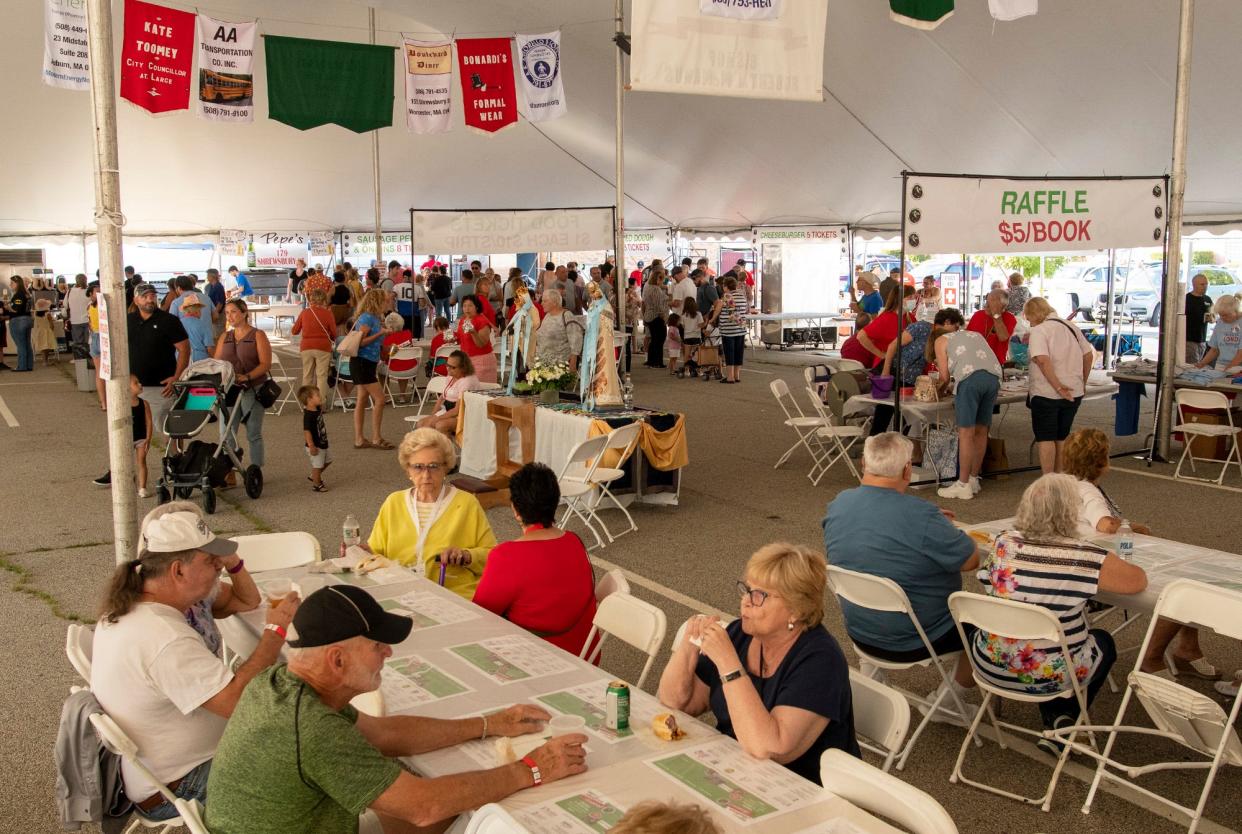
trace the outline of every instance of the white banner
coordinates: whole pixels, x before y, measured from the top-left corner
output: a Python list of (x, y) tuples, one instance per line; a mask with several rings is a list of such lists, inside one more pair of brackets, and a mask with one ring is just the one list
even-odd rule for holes
[(83, 91), (89, 90), (90, 81), (85, 0), (45, 0), (45, 39), (43, 65), (43, 82), (49, 86), (72, 90)]
[(1162, 177), (1116, 180), (1070, 179), (1053, 180), (990, 178), (913, 174), (906, 179), (906, 214), (903, 220), (907, 254), (1043, 252), (1158, 246), (1163, 242), (1166, 223), (1166, 185)]
[(294, 268), (298, 259), (306, 260), (310, 259), (309, 238), (308, 233), (290, 232), (269, 232), (267, 233), (254, 233), (251, 246), (247, 253), (248, 264), (249, 268), (272, 268), (279, 269)]
[(795, 244), (835, 244), (843, 247), (846, 237), (846, 226), (804, 226), (782, 227), (754, 227), (754, 244), (790, 243)]
[(625, 257), (624, 261), (626, 272), (635, 268), (640, 260), (646, 265), (650, 265), (653, 259), (660, 258), (671, 268), (670, 260), (672, 255), (671, 234), (668, 228), (661, 229), (625, 231), (624, 236)]
[(420, 252), (493, 254), (549, 251), (606, 250), (612, 248), (613, 224), (613, 210), (608, 208), (522, 210), (518, 211), (413, 211), (413, 245)]
[(315, 231), (308, 234), (308, 242), (309, 255), (311, 259), (326, 258), (332, 258), (336, 249), (336, 233), (331, 231)]
[(252, 68), (257, 21), (235, 23), (216, 20), (200, 13), (197, 17), (199, 50), (198, 63), (199, 90), (197, 111), (200, 117), (209, 120), (238, 123), (249, 123), (253, 121), (254, 81)]
[(567, 111), (562, 81), (561, 66), (560, 30), (539, 35), (516, 35), (520, 75), (519, 83), (525, 108), (523, 115), (531, 122), (539, 122), (558, 118), (565, 115)]
[[(356, 267), (360, 264), (367, 263), (376, 258), (375, 232), (358, 232), (344, 231), (342, 235), (342, 260), (349, 261)], [(410, 232), (398, 232), (394, 233), (384, 232), (382, 242), (382, 258), (385, 264), (392, 260), (397, 260), (409, 266), (413, 263)]]
[(445, 133), (450, 129), (452, 48), (449, 42), (427, 42), (405, 39), (402, 44), (406, 67), (405, 93), (406, 97), (407, 128), (417, 134)]
[(218, 236), (217, 247), (221, 255), (239, 257), (245, 255), (249, 239), (249, 233), (241, 230), (221, 229)]
[(630, 84), (632, 90), (810, 101), (823, 101), (823, 60), (828, 0), (801, 0), (783, 7), (778, 20), (724, 20), (700, 13), (700, 0), (634, 0)]
[(780, 17), (782, 0), (700, 0), (700, 10), (702, 14), (721, 17), (750, 20), (773, 20)]
[(100, 352), (98, 360), (98, 378), (109, 381), (112, 377), (112, 369), (110, 345), (110, 331), (108, 315), (108, 297), (101, 292), (98, 297), (99, 347)]

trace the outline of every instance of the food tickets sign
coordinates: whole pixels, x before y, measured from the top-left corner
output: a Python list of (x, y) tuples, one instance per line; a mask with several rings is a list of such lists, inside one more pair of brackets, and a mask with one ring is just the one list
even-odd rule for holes
[(460, 78), (462, 85), (465, 126), (488, 133), (494, 133), (517, 122), (517, 98), (510, 38), (487, 38), (483, 39), (460, 39), (456, 41)]
[(189, 104), (195, 33), (195, 14), (134, 0), (126, 0), (124, 15), (124, 35), (121, 64), (121, 97), (155, 114), (187, 109)]
[(613, 214), (610, 208), (520, 210), (514, 211), (450, 211), (416, 210), (412, 212), (413, 246), (420, 252), (468, 252), (473, 253), (560, 252), (610, 249), (613, 244)]
[(1167, 185), (1164, 178), (1044, 180), (911, 174), (905, 180), (906, 196), (903, 223), (907, 254), (1040, 252), (1119, 248), (1159, 245), (1163, 241), (1166, 227)]

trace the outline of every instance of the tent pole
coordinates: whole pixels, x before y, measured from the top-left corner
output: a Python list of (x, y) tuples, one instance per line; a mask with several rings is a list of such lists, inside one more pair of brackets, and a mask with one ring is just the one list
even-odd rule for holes
[[(626, 295), (628, 284), (625, 262), (624, 235), (624, 198), (623, 103), (624, 81), (623, 59), (624, 25), (624, 0), (615, 0), (615, 19), (616, 23), (615, 38), (615, 182), (614, 247), (615, 255), (614, 282), (618, 320), (616, 324), (622, 332), (626, 332)], [(627, 342), (633, 337), (627, 334)]]
[(106, 381), (107, 416), (115, 560), (119, 564), (135, 558), (136, 492), (130, 401), (130, 365), (128, 353), (127, 318), (122, 266), (122, 226), (125, 217), (121, 214), (114, 72), (112, 11), (109, 0), (88, 0), (87, 6), (96, 201), (95, 214), (101, 278), (101, 294), (106, 303), (110, 374)]
[(1181, 0), (1177, 74), (1168, 232), (1169, 252), (1162, 295), (1162, 312), (1160, 330), (1159, 386), (1166, 395), (1158, 399), (1156, 434), (1156, 451), (1160, 457), (1167, 460), (1170, 455), (1174, 400), (1172, 395), (1180, 345), (1177, 344), (1178, 318), (1182, 305), (1179, 298), (1182, 225), (1186, 179), (1186, 163), (1191, 55), (1193, 31), (1194, 0)]
[[(379, 136), (378, 129), (371, 132), (374, 204), (375, 220), (375, 258), (382, 273), (385, 267), (382, 247), (382, 219), (380, 173)], [(374, 7), (368, 7), (370, 44), (376, 44), (376, 30), (375, 11)]]
[(1115, 249), (1109, 249), (1109, 264), (1106, 285), (1106, 305), (1104, 327), (1103, 369), (1107, 371), (1110, 367), (1110, 361), (1114, 353), (1112, 342), (1114, 327), (1114, 304), (1115, 282), (1116, 254)]

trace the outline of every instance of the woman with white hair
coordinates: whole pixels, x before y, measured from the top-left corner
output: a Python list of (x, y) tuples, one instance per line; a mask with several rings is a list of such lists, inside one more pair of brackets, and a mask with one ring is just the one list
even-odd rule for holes
[(1214, 303), (1213, 310), (1218, 319), (1208, 343), (1208, 348), (1202, 359), (1195, 366), (1199, 368), (1215, 367), (1229, 374), (1242, 373), (1242, 353), (1239, 349), (1242, 344), (1242, 322), (1240, 314), (1240, 303), (1238, 297), (1233, 295), (1223, 295)]
[(543, 313), (536, 336), (535, 360), (544, 365), (564, 363), (576, 372), (583, 345), (584, 329), (578, 318), (564, 308), (561, 292), (554, 288), (548, 288), (542, 293)]
[[(1089, 629), (1084, 609), (1095, 593), (1136, 594), (1147, 588), (1147, 576), (1141, 567), (1121, 560), (1116, 554), (1079, 538), (1079, 489), (1074, 476), (1047, 473), (1026, 489), (1018, 507), (1013, 529), (1000, 534), (981, 562), (978, 577), (988, 594), (1045, 608), (1058, 615), (1071, 657), (1065, 657), (1056, 642), (1040, 640), (1014, 640), (1006, 636), (979, 631), (971, 644), (972, 658), (994, 686), (1030, 694), (1049, 695), (1071, 689), (1071, 673), (1085, 687), (1088, 705), (1102, 686), (1117, 655), (1113, 636), (1105, 629)], [(1054, 729), (1071, 725), (1078, 717), (1079, 705), (1073, 697), (1039, 703), (1044, 728)], [(1036, 743), (1049, 754), (1058, 755), (1062, 747), (1049, 738)]]

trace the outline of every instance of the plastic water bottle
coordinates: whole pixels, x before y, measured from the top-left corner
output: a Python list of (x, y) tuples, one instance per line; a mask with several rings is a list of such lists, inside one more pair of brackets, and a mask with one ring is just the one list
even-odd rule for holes
[(1132, 560), (1134, 549), (1133, 531), (1129, 523), (1123, 520), (1119, 529), (1118, 548), (1118, 554), (1121, 559), (1128, 562)]
[(360, 545), (360, 526), (355, 516), (352, 513), (347, 515), (343, 523), (342, 532), (342, 536), (341, 555), (343, 555), (349, 547)]
[(623, 403), (626, 408), (631, 408), (633, 405), (633, 400), (634, 388), (631, 375), (626, 373), (622, 385), (622, 393)]

